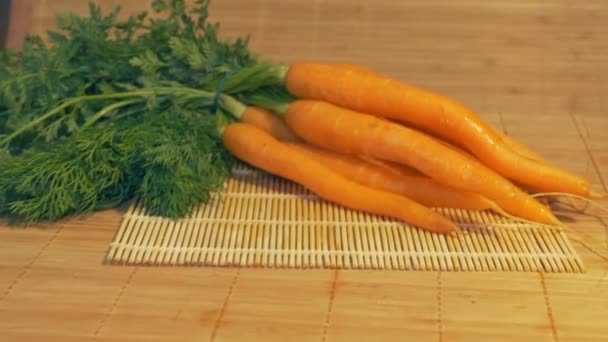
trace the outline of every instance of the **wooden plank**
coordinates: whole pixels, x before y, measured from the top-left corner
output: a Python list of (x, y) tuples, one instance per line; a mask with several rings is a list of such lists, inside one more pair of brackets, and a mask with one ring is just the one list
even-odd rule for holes
[[(51, 335), (61, 333), (84, 335), (92, 333), (99, 322), (103, 320), (114, 298), (118, 293), (129, 272), (128, 268), (116, 269), (104, 269), (100, 257), (111, 234), (106, 234), (105, 240), (92, 232), (88, 236), (84, 231), (56, 230), (51, 241), (37, 255), (31, 263), (23, 267), (19, 278), (14, 281), (11, 289), (0, 303), (0, 330), (18, 334), (29, 332), (32, 323), (40, 327), (39, 331)], [(66, 315), (56, 315), (57, 310), (66, 312)]]
[(32, 330), (32, 326), (37, 327), (36, 332), (46, 335), (65, 334), (74, 334), (83, 335), (90, 334), (104, 317), (106, 309), (119, 289), (121, 285), (114, 286), (114, 276), (109, 272), (105, 272), (100, 277), (99, 272), (91, 271), (75, 271), (67, 267), (59, 270), (37, 270), (29, 272), (4, 299), (0, 308), (0, 331), (14, 333), (26, 333)]
[(230, 295), (224, 305), (225, 311), (220, 320), (216, 321), (212, 335), (216, 341), (254, 341), (294, 339), (301, 341), (321, 341), (324, 331), (323, 326), (327, 316), (327, 310), (331, 295), (332, 287), (332, 273), (323, 270), (319, 271), (312, 270), (307, 272), (296, 271), (278, 272), (271, 270), (252, 269), (254, 270), (242, 270), (232, 286)]
[(600, 176), (606, 190), (608, 192), (608, 150), (604, 150), (600, 151), (592, 151), (591, 155), (598, 168)]
[(565, 277), (547, 274), (546, 278), (548, 299), (551, 305), (555, 323), (559, 328), (557, 334), (560, 341), (603, 341), (608, 335), (608, 325), (598, 325), (594, 322), (606, 320), (608, 316), (608, 269), (600, 275), (592, 278), (575, 276), (571, 277)]
[(603, 117), (599, 115), (595, 116), (587, 115), (588, 116), (578, 115), (575, 116), (577, 124), (579, 125), (582, 134), (592, 151), (608, 151), (608, 143), (605, 137), (608, 130), (608, 124), (605, 118), (606, 112)]
[(8, 34), (6, 38), (6, 48), (19, 48), (23, 40), (28, 33), (32, 31), (32, 14), (35, 7), (35, 0), (21, 0), (17, 1), (13, 0), (8, 2), (10, 2), (7, 27)]
[[(239, 273), (234, 269), (160, 267), (138, 269), (103, 265), (100, 261), (119, 224), (119, 214), (100, 215), (48, 229), (0, 230), (0, 329), (3, 341), (91, 341), (266, 340), (280, 339), (294, 331), (293, 340), (369, 340), (376, 336), (391, 340), (464, 340), (603, 341), (607, 333), (606, 273), (608, 269), (607, 219), (598, 211), (570, 212), (560, 209), (560, 217), (567, 217), (567, 234), (588, 268), (585, 275), (522, 274), (346, 271), (321, 271), (253, 270)], [(605, 43), (608, 6), (605, 0), (573, 1), (494, 1), (468, 0), (457, 2), (442, 0), (421, 1), (303, 0), (212, 0), (211, 18), (223, 22), (223, 35), (232, 37), (252, 33), (252, 47), (266, 58), (283, 62), (310, 59), (359, 63), (396, 78), (446, 94), (475, 109), (494, 125), (505, 123), (506, 130), (559, 165), (578, 172), (589, 172), (595, 184), (606, 186), (608, 179), (607, 128), (608, 47)], [(26, 31), (42, 33), (52, 25), (53, 10), (86, 10), (86, 5), (80, 0), (19, 0), (35, 6), (10, 20), (22, 24), (10, 37), (16, 43)], [(106, 9), (120, 2), (128, 14), (145, 7), (150, 1), (97, 0)], [(367, 262), (363, 258), (342, 261), (353, 265)], [(297, 234), (289, 240), (305, 239)], [(457, 265), (468, 267), (466, 259)], [(303, 214), (307, 209), (293, 207)], [(336, 238), (336, 243), (351, 243)]]
[[(2, 232), (3, 237), (0, 241), (0, 265), (4, 266), (19, 267), (24, 267), (33, 262), (42, 250), (48, 246), (49, 242), (57, 232), (57, 229), (15, 228), (9, 228), (0, 224), (0, 227), (3, 227)], [(19, 249), (14, 247), (19, 245)]]
[(198, 271), (176, 268), (139, 268), (122, 284), (119, 296), (115, 298), (106, 318), (98, 324), (92, 334), (104, 338), (135, 338), (142, 337), (168, 340), (208, 340), (216, 323), (221, 316), (226, 297), (238, 271), (217, 269)]
[(493, 274), (489, 279), (487, 274), (476, 274), (442, 273), (441, 279), (442, 289), (442, 325), (444, 340), (451, 341), (510, 341), (519, 339), (541, 341), (553, 341), (542, 289), (539, 285), (538, 276), (504, 273)]
[(0, 48), (5, 48), (8, 35), (9, 26), (10, 10), (10, 0), (0, 0)]
[(374, 339), (387, 340), (400, 340), (405, 336), (413, 340), (437, 340), (439, 335), (439, 321), (440, 317), (439, 308), (443, 303), (438, 294), (437, 272), (406, 272), (352, 271), (338, 271), (336, 278), (335, 291), (329, 317), (326, 323), (326, 341), (368, 341)]

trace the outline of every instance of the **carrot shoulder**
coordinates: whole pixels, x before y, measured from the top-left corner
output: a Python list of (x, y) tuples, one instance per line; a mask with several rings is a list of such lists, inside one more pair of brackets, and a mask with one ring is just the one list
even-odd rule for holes
[(321, 164), (276, 139), (261, 129), (246, 123), (232, 123), (223, 128), (222, 137), (224, 145), (231, 154), (247, 163), (267, 172), (290, 180), (301, 185), (325, 200), (342, 205), (349, 208), (379, 215), (383, 215), (401, 220), (429, 231), (440, 233), (447, 233), (457, 231), (457, 226), (447, 218), (416, 202), (395, 194), (366, 187), (345, 178), (325, 167)]
[(483, 122), (470, 110), (444, 96), (411, 86), (360, 67), (353, 67), (347, 64), (296, 63), (289, 66), (285, 72), (283, 81), (289, 92), (300, 98), (326, 101), (356, 111), (399, 121), (428, 132), (454, 144), (463, 145), (486, 165), (505, 177), (517, 182), (544, 191), (557, 191), (586, 196), (590, 196), (590, 182), (585, 178), (553, 166), (523, 157), (507, 146), (498, 135)]

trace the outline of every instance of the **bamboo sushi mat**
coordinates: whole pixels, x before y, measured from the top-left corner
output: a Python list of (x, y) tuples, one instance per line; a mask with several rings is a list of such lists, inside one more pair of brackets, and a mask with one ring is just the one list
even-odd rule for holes
[(322, 200), (295, 183), (253, 169), (241, 164), (234, 171), (228, 182), (226, 191), (213, 195), (211, 200), (180, 221), (149, 216), (134, 202), (126, 213), (106, 255), (106, 261), (113, 264), (150, 265), (215, 266), (295, 268), (479, 271), (536, 271), (577, 273), (584, 272), (584, 265), (564, 232), (546, 226), (515, 222), (491, 213), (448, 209), (436, 209), (456, 221), (464, 232), (456, 236), (436, 235), (388, 218), (349, 210)]

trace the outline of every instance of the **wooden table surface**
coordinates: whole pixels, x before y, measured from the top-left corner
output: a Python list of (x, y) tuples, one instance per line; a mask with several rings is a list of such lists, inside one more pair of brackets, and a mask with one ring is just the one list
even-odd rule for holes
[[(0, 228), (0, 335), (2, 341), (263, 341), (292, 339), (296, 341), (367, 341), (373, 338), (395, 341), (606, 341), (608, 334), (608, 214), (589, 208), (584, 214), (560, 209), (560, 215), (568, 224), (568, 233), (587, 267), (586, 274), (412, 272), (129, 267), (103, 265), (102, 260), (121, 220), (121, 210), (114, 210), (49, 226), (20, 229)], [(608, 41), (608, 2), (602, 0), (574, 1), (562, 0), (462, 1), (320, 0), (214, 0), (211, 7), (211, 19), (221, 21), (226, 36), (251, 34), (251, 47), (274, 61), (325, 60), (359, 63), (402, 80), (443, 93), (471, 107), (490, 122), (536, 150), (558, 165), (590, 177), (599, 189), (608, 185)], [(32, 0), (32, 32), (42, 32), (51, 24), (53, 11), (69, 9), (86, 10), (86, 2), (78, 0)], [(18, 33), (24, 19), (12, 24), (12, 34)], [(100, 1), (106, 8), (121, 1)], [(144, 8), (149, 1), (137, 1), (138, 8)], [(122, 1), (124, 8), (134, 7)]]

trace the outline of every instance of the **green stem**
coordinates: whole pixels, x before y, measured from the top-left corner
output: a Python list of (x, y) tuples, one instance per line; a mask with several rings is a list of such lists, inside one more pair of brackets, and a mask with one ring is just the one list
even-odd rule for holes
[[(0, 83), (0, 88), (4, 87), (8, 84), (14, 83), (20, 81), (22, 82), (27, 81), (32, 78), (35, 78), (39, 76), (43, 75), (43, 72), (32, 72), (34, 73), (29, 73), (15, 77), (6, 80)], [(74, 70), (75, 71), (70, 71), (65, 74), (61, 75), (61, 79), (72, 76), (74, 74), (78, 72)]]
[(281, 96), (276, 96), (275, 94), (260, 92), (246, 95), (244, 100), (247, 104), (257, 106), (269, 110), (282, 117), (286, 115), (288, 110), (291, 103), (291, 99), (288, 99)]
[(226, 128), (230, 123), (224, 119), (223, 114), (220, 112), (217, 113), (218, 117), (216, 128), (216, 129), (218, 133), (219, 137), (222, 137), (224, 132)]
[(150, 94), (149, 90), (148, 92), (133, 92), (113, 94), (93, 95), (83, 96), (74, 98), (67, 100), (62, 104), (52, 110), (47, 112), (14, 132), (2, 140), (0, 142), (0, 146), (3, 146), (12, 140), (17, 137), (38, 125), (70, 106), (83, 101), (94, 100), (100, 100), (118, 98), (124, 98), (133, 96)]
[[(225, 80), (223, 90), (224, 93), (232, 94), (255, 90), (261, 87), (270, 86), (282, 85), (289, 67), (280, 64), (262, 63), (240, 70), (230, 77)], [(210, 84), (211, 89), (216, 89), (219, 84), (219, 80), (215, 83)]]
[(39, 72), (35, 72), (37, 73), (30, 73), (18, 76), (18, 77), (11, 78), (4, 81), (5, 82), (0, 83), (0, 88), (1, 88), (12, 82), (23, 81), (25, 81), (31, 78), (37, 77), (38, 76), (42, 74)]
[(236, 119), (241, 120), (243, 115), (247, 108), (247, 106), (237, 100), (233, 97), (228, 95), (222, 94), (220, 97), (220, 106)]
[(115, 116), (114, 119), (116, 121), (120, 120), (126, 117), (130, 116), (135, 113), (141, 112), (141, 108), (136, 108), (127, 111), (123, 111)]
[(221, 94), (219, 103), (220, 109), (217, 114), (217, 121), (216, 128), (218, 133), (220, 137), (222, 137), (225, 129), (231, 123), (224, 117), (223, 111), (225, 111), (231, 116), (235, 119), (241, 121), (244, 113), (247, 109), (247, 106), (239, 101), (233, 97), (225, 94)]
[(140, 99), (132, 99), (130, 100), (126, 100), (119, 102), (113, 104), (105, 107), (87, 120), (81, 127), (80, 129), (83, 130), (91, 126), (104, 116), (116, 109), (124, 106), (143, 101)]
[(76, 99), (72, 99), (72, 100), (64, 102), (63, 104), (48, 112), (21, 128), (17, 130), (0, 141), (0, 146), (3, 146), (15, 138), (44, 121), (45, 120), (51, 117), (62, 110), (73, 104), (77, 103)]
[(286, 115), (290, 104), (286, 102), (282, 102), (278, 101), (273, 103), (269, 103), (264, 107), (267, 109), (273, 112), (278, 115), (278, 116), (283, 117)]
[(190, 88), (159, 87), (155, 88), (149, 88), (144, 90), (140, 90), (128, 92), (108, 94), (91, 95), (81, 96), (67, 100), (62, 104), (52, 110), (47, 112), (11, 134), (0, 141), (0, 146), (4, 146), (12, 140), (57, 114), (69, 106), (85, 101), (104, 100), (117, 99), (158, 94), (172, 94), (189, 93), (198, 95), (205, 98), (212, 98), (215, 93)]
[(289, 66), (285, 65), (276, 65), (273, 71), (274, 71), (275, 75), (278, 80), (280, 80), (280, 83), (283, 84), (285, 83), (285, 79), (288, 71), (289, 71)]

